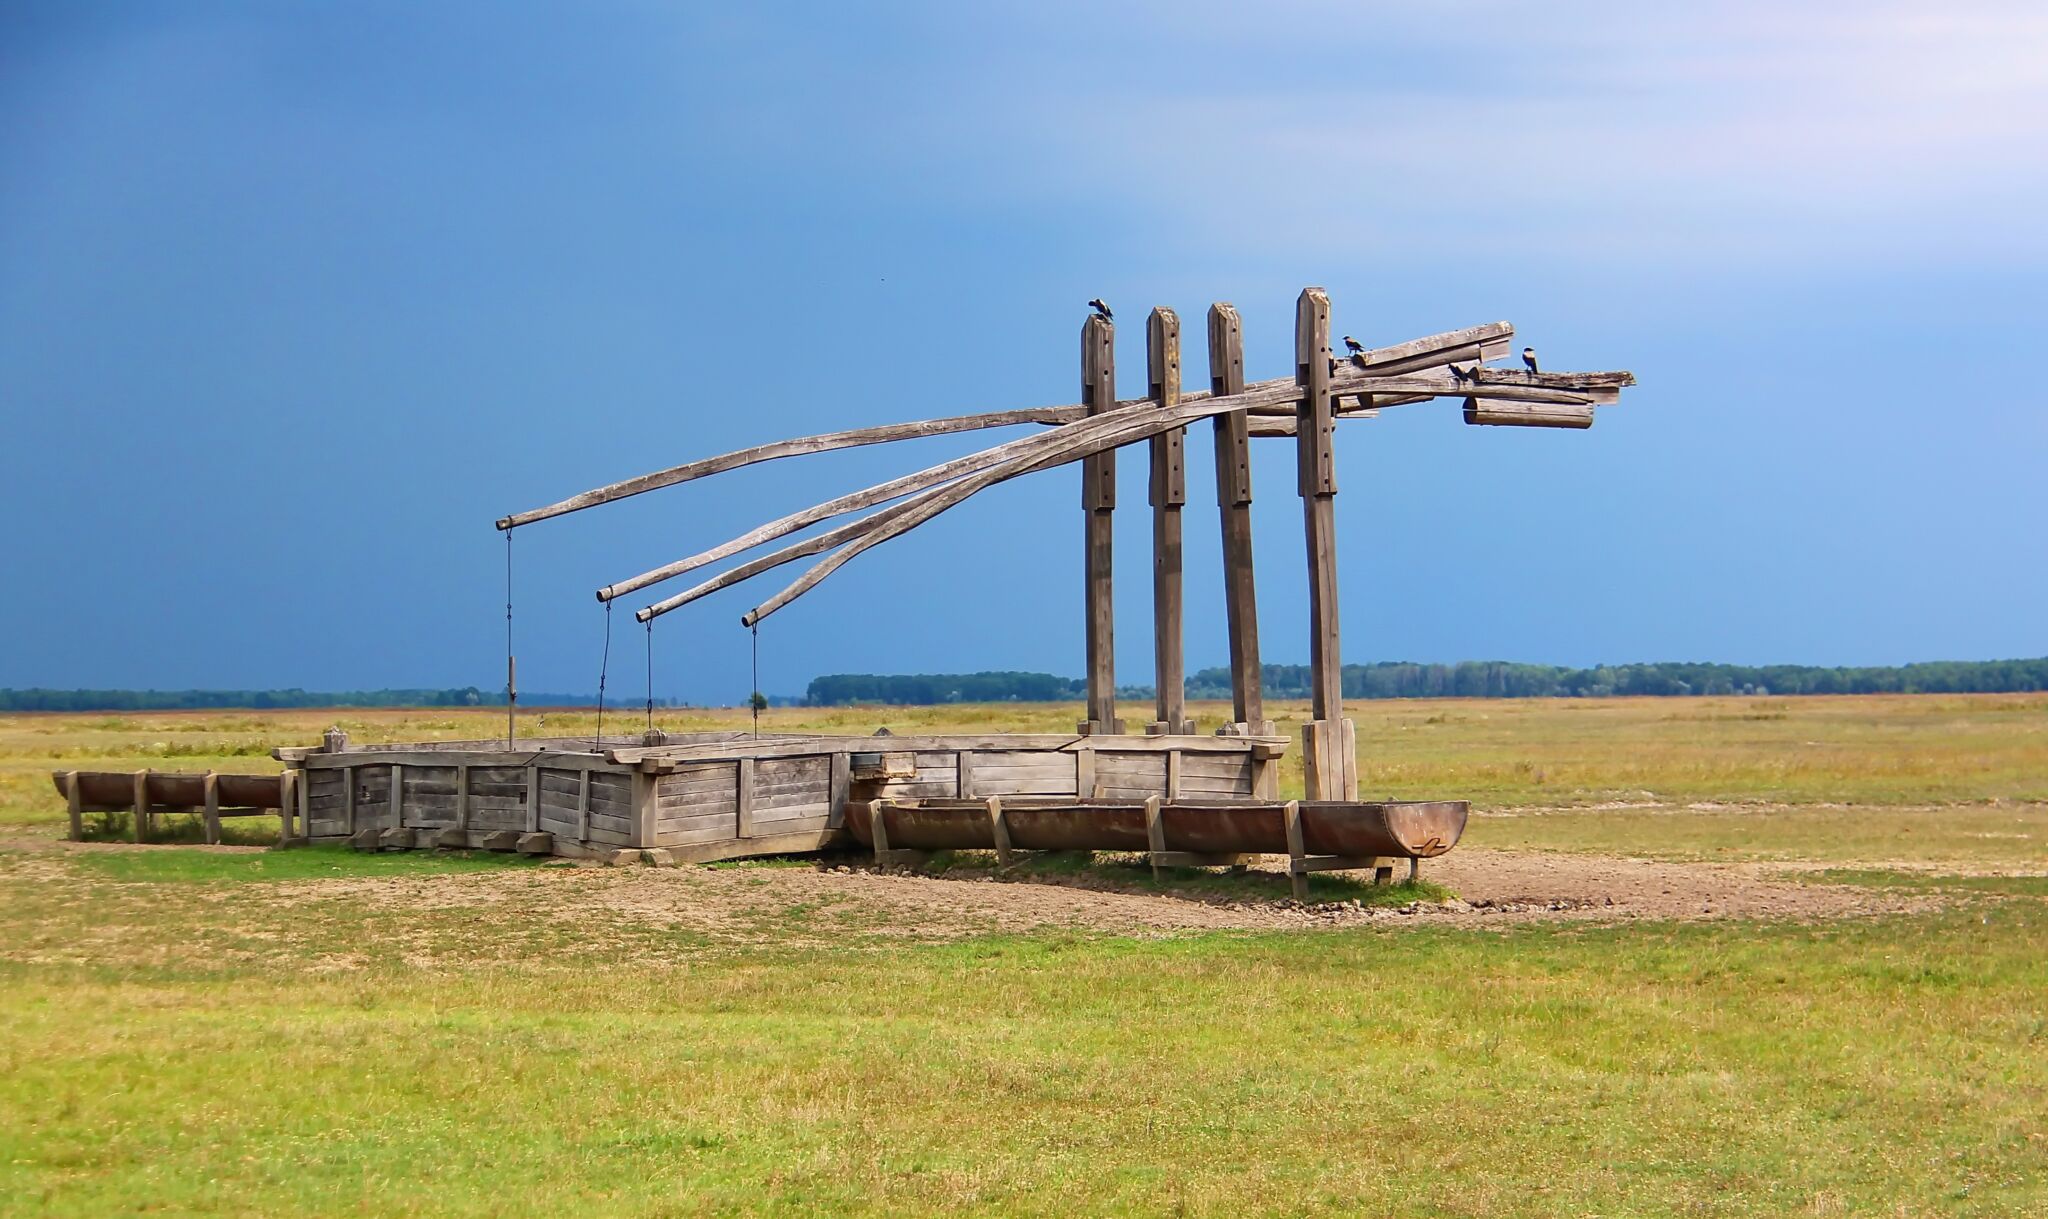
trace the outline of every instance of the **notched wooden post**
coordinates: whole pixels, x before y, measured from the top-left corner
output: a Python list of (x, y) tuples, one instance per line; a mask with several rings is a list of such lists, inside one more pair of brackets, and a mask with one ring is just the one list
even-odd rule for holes
[[(1112, 594), (1113, 512), (1115, 506), (1116, 452), (1113, 448), (1083, 460), (1083, 506), (1086, 513), (1086, 592), (1087, 718), (1077, 726), (1080, 733), (1094, 735), (1122, 733), (1124, 725), (1116, 718), (1114, 668), (1114, 618)], [(1114, 324), (1097, 314), (1085, 321), (1082, 333), (1082, 392), (1084, 412), (1091, 417), (1115, 407)]]
[[(1183, 555), (1182, 514), (1186, 499), (1184, 459), (1186, 428), (1175, 428), (1151, 438), (1149, 500), (1153, 514), (1153, 568), (1156, 717), (1146, 730), (1152, 735), (1193, 733), (1193, 725), (1186, 716), (1183, 630)], [(1181, 393), (1180, 322), (1172, 309), (1154, 308), (1147, 321), (1148, 397), (1163, 410), (1178, 406)]]
[(1334, 403), (1331, 395), (1330, 302), (1323, 288), (1304, 288), (1297, 301), (1296, 380), (1304, 392), (1297, 413), (1298, 492), (1303, 499), (1310, 599), (1310, 671), (1313, 721), (1303, 729), (1306, 790), (1312, 800), (1356, 800), (1356, 763), (1349, 722), (1343, 720), (1334, 527)]
[[(1269, 735), (1275, 730), (1263, 713), (1250, 506), (1252, 497), (1249, 463), (1249, 411), (1239, 410), (1217, 415), (1213, 419), (1218, 503), (1221, 523), (1226, 612), (1234, 721), (1224, 731), (1240, 735)], [(1241, 320), (1233, 305), (1219, 301), (1208, 309), (1208, 351), (1211, 391), (1217, 397), (1245, 392)]]

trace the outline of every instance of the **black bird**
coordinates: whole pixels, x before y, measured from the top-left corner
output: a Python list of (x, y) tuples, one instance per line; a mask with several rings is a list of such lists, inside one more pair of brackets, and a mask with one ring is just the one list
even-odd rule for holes
[(1097, 298), (1086, 303), (1100, 316), (1106, 320), (1113, 322), (1113, 314), (1110, 308), (1101, 299)]
[(1461, 369), (1453, 362), (1446, 365), (1454, 378), (1454, 382), (1461, 383), (1471, 379), (1474, 370)]
[(1343, 344), (1352, 356), (1362, 356), (1366, 350), (1360, 343), (1351, 336), (1345, 335), (1342, 339)]
[(1533, 374), (1540, 373), (1535, 348), (1526, 345), (1522, 352), (1522, 359), (1529, 372)]

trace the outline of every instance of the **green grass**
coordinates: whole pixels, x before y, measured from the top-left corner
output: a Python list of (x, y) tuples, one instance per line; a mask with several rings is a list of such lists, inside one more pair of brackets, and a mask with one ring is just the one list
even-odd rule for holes
[(2048, 870), (2048, 804), (1972, 805), (1914, 809), (1875, 807), (1739, 807), (1674, 810), (1665, 809), (1550, 810), (1474, 816), (1462, 843), (1516, 849), (1558, 850), (1674, 859), (1851, 862), (1907, 861), (2020, 870)]
[[(549, 868), (493, 854), (47, 850), (65, 817), (46, 776), (53, 765), (269, 770), (268, 745), (310, 741), (338, 717), (359, 741), (492, 735), (489, 713), (348, 712), (0, 717), (0, 827), (37, 849), (0, 849), (0, 1213), (331, 1215), (1041, 1214), (1635, 1216), (2048, 1215), (2048, 696), (1966, 698), (1367, 704), (1356, 709), (1368, 794), (1466, 796), (1511, 815), (1475, 817), (1467, 845), (1794, 864), (1805, 881), (1913, 892), (1938, 904), (1930, 913), (1840, 921), (1350, 926), (1284, 933), (991, 935), (929, 930), (860, 894), (888, 884), (944, 901), (943, 879), (805, 885), (784, 859), (707, 872)], [(768, 727), (825, 731), (1070, 730), (1071, 707), (773, 711)], [(1027, 878), (1214, 901), (1281, 897), (1284, 878), (1172, 871), (1159, 881), (1124, 857), (1033, 859)], [(1318, 874), (1312, 900), (1405, 901), (1424, 895)], [(724, 922), (689, 919), (710, 884), (761, 896)], [(743, 712), (667, 716), (675, 729), (732, 726)], [(988, 859), (968, 852), (934, 861), (940, 871), (972, 876)], [(591, 717), (551, 713), (549, 731), (589, 731)]]
[(353, 972), (316, 971), (284, 954), (187, 968), (0, 965), (5, 1105), (0, 1107), (0, 1195), (15, 1211), (437, 1214), (1032, 1213), (1426, 1215), (2024, 1214), (2048, 1205), (2048, 915), (2028, 902), (1931, 917), (1853, 923), (1196, 936), (1162, 941), (1045, 935), (851, 953), (802, 949), (693, 957), (685, 967), (617, 969), (563, 959), (565, 947), (424, 970), (391, 960)]
[[(920, 871), (941, 876), (991, 875), (1022, 882), (1037, 880), (1066, 881), (1130, 892), (1168, 894), (1201, 900), (1270, 902), (1292, 897), (1290, 883), (1286, 876), (1264, 871), (1240, 873), (1202, 868), (1165, 867), (1155, 876), (1144, 854), (1088, 851), (1024, 853), (1013, 869), (999, 870), (994, 852), (978, 851), (938, 851)], [(1313, 873), (1308, 878), (1309, 903), (1352, 901), (1371, 907), (1397, 907), (1416, 902), (1440, 902), (1454, 896), (1446, 887), (1427, 880), (1377, 885), (1368, 877), (1334, 873)]]
[(522, 856), (489, 852), (422, 852), (366, 853), (337, 845), (324, 844), (279, 851), (221, 853), (171, 850), (81, 853), (72, 863), (81, 870), (107, 880), (140, 884), (200, 884), (458, 873), (536, 866), (540, 861)]

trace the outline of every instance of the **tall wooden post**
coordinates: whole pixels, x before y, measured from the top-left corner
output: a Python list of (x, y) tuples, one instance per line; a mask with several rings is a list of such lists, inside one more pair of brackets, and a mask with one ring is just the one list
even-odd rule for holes
[[(1178, 428), (1151, 438), (1149, 500), (1153, 514), (1153, 568), (1156, 718), (1147, 728), (1151, 735), (1193, 733), (1194, 727), (1186, 716), (1183, 635), (1183, 555), (1182, 516), (1186, 498), (1184, 458), (1186, 429)], [(1164, 409), (1178, 405), (1181, 389), (1180, 322), (1171, 308), (1155, 308), (1148, 317), (1147, 338), (1149, 399)]]
[[(1248, 411), (1240, 410), (1213, 417), (1217, 496), (1221, 523), (1227, 629), (1234, 719), (1223, 731), (1237, 735), (1269, 735), (1275, 729), (1264, 717), (1252, 545)], [(1241, 319), (1233, 305), (1218, 302), (1208, 310), (1208, 352), (1211, 390), (1217, 397), (1244, 392)]]
[[(1124, 725), (1116, 718), (1115, 699), (1112, 580), (1112, 521), (1116, 495), (1116, 451), (1112, 449), (1083, 460), (1083, 505), (1086, 515), (1086, 650), (1087, 718), (1077, 726), (1082, 735), (1121, 734)], [(1092, 416), (1115, 408), (1114, 325), (1099, 314), (1087, 319), (1082, 332), (1082, 400), (1086, 413)]]
[(1331, 395), (1330, 302), (1322, 288), (1305, 288), (1298, 299), (1296, 337), (1297, 381), (1304, 391), (1297, 419), (1298, 490), (1304, 505), (1310, 600), (1310, 671), (1313, 721), (1303, 729), (1307, 795), (1316, 800), (1355, 800), (1357, 791), (1355, 739), (1351, 723), (1343, 718), (1334, 529), (1334, 403)]

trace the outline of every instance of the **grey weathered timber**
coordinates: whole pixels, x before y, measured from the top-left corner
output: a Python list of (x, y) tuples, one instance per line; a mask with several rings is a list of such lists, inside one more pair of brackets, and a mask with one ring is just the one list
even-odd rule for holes
[(516, 830), (504, 830), (485, 834), (477, 844), (482, 849), (493, 851), (508, 852), (517, 850), (523, 832)]
[[(1241, 734), (1271, 733), (1271, 724), (1264, 720), (1250, 510), (1252, 494), (1249, 460), (1249, 419), (1247, 411), (1233, 411), (1213, 417), (1217, 496), (1221, 522), (1226, 618), (1235, 730)], [(1208, 310), (1208, 353), (1212, 395), (1218, 398), (1236, 397), (1244, 388), (1241, 320), (1233, 305), (1219, 301)]]
[(392, 828), (403, 828), (403, 823), (404, 762), (394, 762), (390, 767), (390, 778), (389, 809)]
[(147, 791), (149, 771), (145, 769), (135, 773), (134, 784), (133, 840), (139, 844), (144, 841), (149, 814), (149, 799)]
[(1594, 407), (1587, 405), (1551, 405), (1501, 400), (1490, 397), (1467, 397), (1463, 410), (1463, 421), (1469, 425), (1478, 425), (1583, 429), (1591, 427), (1594, 421)]
[[(1150, 474), (1148, 499), (1153, 513), (1153, 567), (1155, 683), (1155, 718), (1146, 731), (1152, 735), (1187, 734), (1194, 730), (1186, 714), (1183, 645), (1183, 510), (1186, 500), (1185, 461), (1185, 428), (1174, 428), (1151, 437), (1149, 444)], [(1181, 339), (1179, 318), (1170, 308), (1154, 308), (1147, 322), (1148, 384), (1150, 399), (1165, 411), (1178, 406), (1181, 392)]]
[(507, 515), (495, 523), (501, 531), (764, 461), (901, 440), (1034, 423), (1057, 424), (1079, 417), (1079, 411), (1070, 405), (991, 412), (862, 428), (773, 442), (699, 460), (597, 488), (541, 508)]
[(74, 770), (67, 773), (66, 791), (69, 835), (71, 841), (82, 841), (84, 830), (82, 788), (78, 780), (78, 772)]
[(1304, 395), (1297, 417), (1297, 489), (1303, 500), (1310, 601), (1310, 679), (1313, 723), (1305, 729), (1304, 761), (1308, 796), (1321, 800), (1353, 800), (1357, 793), (1344, 782), (1347, 770), (1356, 770), (1324, 752), (1342, 732), (1329, 726), (1342, 718), (1341, 665), (1334, 530), (1334, 408), (1331, 400), (1330, 311), (1328, 296), (1319, 288), (1308, 288), (1297, 299), (1296, 373)]
[[(1091, 735), (1120, 735), (1124, 726), (1116, 717), (1114, 668), (1113, 543), (1113, 512), (1116, 500), (1116, 467), (1114, 450), (1084, 460), (1082, 505), (1085, 513), (1086, 717), (1078, 730)], [(1114, 326), (1106, 317), (1089, 316), (1082, 329), (1082, 404), (1088, 415), (1100, 415), (1113, 409), (1115, 401)]]
[(219, 845), (221, 833), (218, 774), (210, 770), (203, 776), (203, 822), (205, 842), (209, 845)]
[[(1050, 433), (1019, 439), (785, 516), (709, 550), (600, 589), (599, 598), (607, 599), (669, 578), (833, 516), (918, 491), (931, 492), (957, 477), (1032, 453), (1045, 454), (1043, 462), (1007, 464), (1005, 478), (1090, 457), (1100, 449), (1078, 447), (1084, 426), (1070, 423)], [(1222, 401), (1205, 391), (1182, 395), (1182, 405), (1197, 407), (1183, 417), (1167, 418), (1147, 398), (1115, 403), (1106, 414), (1126, 417), (1139, 426), (1119, 443), (1129, 443), (1229, 409), (1294, 411), (1302, 390), (1292, 379), (1274, 379), (1243, 388), (1238, 401)], [(1366, 354), (1340, 367), (1332, 384), (1336, 397), (1381, 384), (1376, 378), (1392, 375), (1434, 356), (1479, 358), (1479, 348), (1432, 346), (1491, 331), (1482, 327), (1428, 338)], [(835, 545), (849, 536), (870, 530), (910, 506), (902, 505), (837, 531), (829, 538), (812, 539), (771, 557), (638, 612), (643, 621), (779, 563)], [(1374, 396), (1375, 405), (1395, 405), (1443, 396), (1461, 396), (1467, 391), (1444, 375), (1399, 384), (1416, 392)], [(1251, 425), (1252, 434), (1291, 434), (1293, 424), (1262, 417)], [(1431, 354), (1381, 360), (1413, 349)], [(1554, 399), (1559, 394), (1516, 390)]]
[(753, 836), (752, 809), (754, 793), (754, 771), (755, 759), (742, 757), (735, 765), (735, 836), (741, 840)]
[(538, 831), (530, 831), (520, 835), (516, 842), (516, 849), (519, 853), (529, 855), (548, 855), (554, 853), (553, 833)]

